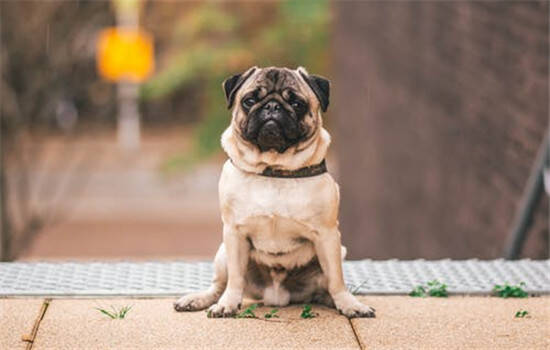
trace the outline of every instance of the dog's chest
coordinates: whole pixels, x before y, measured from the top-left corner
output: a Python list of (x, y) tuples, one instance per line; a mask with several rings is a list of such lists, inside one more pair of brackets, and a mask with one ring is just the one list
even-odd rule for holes
[[(302, 243), (301, 237), (311, 230), (310, 223), (311, 216), (310, 211), (310, 196), (306, 196), (298, 186), (286, 186), (289, 184), (274, 183), (261, 178), (259, 181), (249, 181), (246, 186), (246, 191), (236, 192), (229, 196), (227, 203), (231, 206), (231, 220), (238, 229), (249, 237), (257, 249), (270, 252), (285, 251)], [(280, 182), (287, 182), (283, 179), (274, 179)]]
[(338, 201), (337, 188), (329, 173), (313, 177), (293, 179), (267, 177), (241, 172), (229, 162), (224, 165), (219, 187), (222, 218), (225, 224), (231, 225), (250, 238), (255, 248), (269, 252), (290, 251), (306, 243), (311, 234), (333, 211), (337, 211)]
[(274, 254), (279, 254), (294, 250), (298, 248), (309, 241), (302, 236), (308, 231), (308, 227), (294, 220), (274, 215), (261, 215), (247, 218), (239, 228), (244, 230), (251, 243), (253, 248), (257, 250)]

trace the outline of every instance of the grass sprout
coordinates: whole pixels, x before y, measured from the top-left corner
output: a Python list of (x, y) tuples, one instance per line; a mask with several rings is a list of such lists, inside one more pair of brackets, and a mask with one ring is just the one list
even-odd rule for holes
[(367, 280), (365, 280), (363, 281), (357, 285), (351, 284), (348, 287), (349, 290), (351, 294), (356, 295), (357, 295), (361, 288), (361, 287), (367, 283)]
[(278, 314), (277, 316), (278, 309), (273, 309), (264, 315), (264, 316), (266, 319), (275, 318), (279, 318)]
[(236, 315), (235, 314), (235, 318), (259, 318), (255, 315), (254, 311), (258, 306), (258, 304), (253, 304), (249, 306), (241, 312)]
[(312, 312), (312, 306), (309, 304), (305, 304), (303, 307), (300, 317), (304, 319), (309, 319), (314, 318), (318, 316), (318, 314), (314, 312)]
[(131, 310), (133, 306), (124, 306), (118, 309), (111, 305), (111, 309), (110, 311), (104, 308), (96, 307), (95, 309), (97, 310), (106, 316), (112, 319), (124, 319), (129, 311)]

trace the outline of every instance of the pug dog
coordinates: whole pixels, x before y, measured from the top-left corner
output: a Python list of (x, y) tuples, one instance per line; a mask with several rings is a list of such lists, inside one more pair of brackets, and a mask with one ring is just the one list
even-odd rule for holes
[(295, 70), (275, 67), (263, 68), (253, 67), (229, 78), (222, 83), (228, 106), (232, 111), (232, 119), (221, 140), (222, 146), (229, 158), (224, 164), (219, 183), (219, 196), (223, 227), (223, 242), (215, 255), (213, 283), (208, 290), (183, 296), (174, 305), (176, 311), (194, 311), (208, 308), (208, 317), (232, 317), (239, 311), (243, 297), (262, 299), (265, 305), (284, 306), (293, 303), (318, 303), (334, 307), (347, 317), (375, 317), (375, 310), (359, 301), (345, 287), (341, 263), (347, 250), (341, 244), (338, 219), (339, 201), (339, 187), (326, 169), (325, 158), (331, 140), (328, 132), (323, 128), (321, 113), (326, 111), (329, 104), (330, 82), (324, 78), (309, 74), (302, 66)]

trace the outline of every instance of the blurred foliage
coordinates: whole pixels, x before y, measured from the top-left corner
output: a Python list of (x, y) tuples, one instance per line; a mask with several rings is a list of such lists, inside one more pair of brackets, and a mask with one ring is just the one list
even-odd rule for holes
[[(73, 200), (80, 195), (99, 158), (94, 148), (74, 148), (74, 142), (79, 135), (90, 132), (90, 121), (105, 123), (114, 121), (116, 102), (114, 86), (100, 80), (96, 72), (95, 59), (95, 35), (103, 28), (115, 23), (107, 1), (0, 1), (0, 34), (0, 121), (1, 125), (0, 150), (0, 218), (0, 260), (15, 260), (31, 243), (36, 234), (45, 227), (57, 223), (63, 216), (61, 201), (69, 199)], [(47, 145), (52, 135), (57, 135), (56, 142), (63, 146), (56, 149), (56, 154), (49, 152)], [(64, 176), (47, 176), (50, 171)]]
[(252, 65), (265, 66), (287, 66), (291, 67), (304, 66), (313, 72), (325, 72), (328, 64), (328, 43), (329, 5), (328, 0), (286, 0), (286, 1), (262, 3), (232, 3), (228, 4), (209, 2), (199, 3), (187, 12), (174, 28), (173, 37), (170, 43), (171, 50), (167, 50), (166, 57), (161, 57), (162, 67), (152, 79), (142, 86), (141, 97), (146, 101), (166, 99), (176, 93), (186, 89), (199, 89), (200, 102), (199, 121), (194, 131), (191, 151), (168, 160), (163, 170), (173, 170), (188, 166), (220, 150), (220, 136), (229, 123), (230, 114), (227, 110), (221, 85), (224, 79), (231, 75), (245, 70)]

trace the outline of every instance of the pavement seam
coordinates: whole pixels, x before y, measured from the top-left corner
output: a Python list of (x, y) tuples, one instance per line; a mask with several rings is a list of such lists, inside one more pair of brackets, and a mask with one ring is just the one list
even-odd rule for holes
[(363, 344), (355, 327), (352, 321), (352, 319), (348, 319), (350, 325), (356, 340), (360, 349), (363, 350), (366, 348)]
[(34, 322), (31, 334), (22, 336), (22, 340), (27, 343), (26, 350), (31, 350), (35, 340), (40, 324), (47, 310), (52, 299), (48, 298), (44, 299), (40, 310), (38, 315)]

